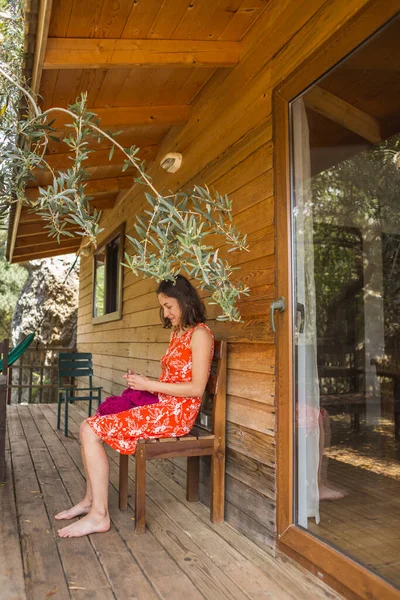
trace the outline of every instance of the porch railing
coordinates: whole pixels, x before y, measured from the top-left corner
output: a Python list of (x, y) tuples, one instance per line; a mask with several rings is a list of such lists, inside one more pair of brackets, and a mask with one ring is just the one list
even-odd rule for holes
[(23, 402), (32, 403), (50, 403), (57, 402), (58, 376), (58, 357), (61, 352), (75, 352), (77, 348), (70, 348), (50, 346), (32, 346), (9, 368), (8, 375), (8, 403), (19, 403)]

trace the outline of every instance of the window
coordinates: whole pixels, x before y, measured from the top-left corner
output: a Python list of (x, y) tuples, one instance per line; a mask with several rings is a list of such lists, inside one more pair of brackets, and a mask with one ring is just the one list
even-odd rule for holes
[(123, 258), (124, 242), (124, 232), (125, 226), (123, 224), (107, 238), (97, 250), (94, 255), (93, 276), (93, 323), (97, 323), (120, 319), (122, 316), (122, 267), (121, 263)]

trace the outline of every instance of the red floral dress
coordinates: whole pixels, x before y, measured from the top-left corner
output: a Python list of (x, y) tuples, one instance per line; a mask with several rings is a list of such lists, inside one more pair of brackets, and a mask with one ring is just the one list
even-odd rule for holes
[[(108, 445), (121, 454), (135, 454), (137, 439), (145, 439), (165, 437), (177, 437), (188, 434), (194, 425), (201, 403), (201, 398), (176, 397), (158, 393), (159, 403), (134, 408), (117, 414), (112, 414), (103, 416), (95, 415), (86, 420), (95, 433)], [(212, 334), (209, 328), (204, 323), (200, 323), (178, 337), (176, 331), (173, 332), (169, 346), (161, 361), (162, 372), (159, 382), (176, 383), (190, 382), (192, 378), (192, 359), (191, 340), (194, 330), (198, 327), (203, 327)], [(213, 341), (210, 358), (210, 367), (213, 354), (214, 346)]]

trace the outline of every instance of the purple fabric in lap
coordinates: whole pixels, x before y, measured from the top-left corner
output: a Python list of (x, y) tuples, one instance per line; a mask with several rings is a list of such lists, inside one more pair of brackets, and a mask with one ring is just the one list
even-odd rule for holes
[(98, 415), (103, 416), (111, 414), (116, 414), (140, 406), (152, 404), (159, 402), (158, 396), (146, 391), (139, 391), (128, 388), (123, 391), (122, 396), (111, 396), (106, 398), (100, 405), (96, 413)]

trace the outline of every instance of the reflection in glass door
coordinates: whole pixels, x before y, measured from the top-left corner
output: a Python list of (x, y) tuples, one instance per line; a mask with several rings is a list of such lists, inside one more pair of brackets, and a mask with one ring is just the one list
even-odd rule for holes
[(332, 544), (400, 587), (400, 118), (400, 54), (397, 50), (400, 33), (400, 18), (393, 21), (328, 75), (291, 104), (293, 269), (295, 294), (294, 355), (296, 458), (296, 520), (299, 525)]

